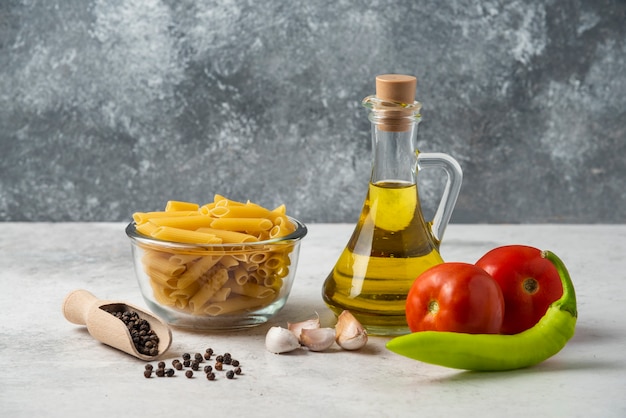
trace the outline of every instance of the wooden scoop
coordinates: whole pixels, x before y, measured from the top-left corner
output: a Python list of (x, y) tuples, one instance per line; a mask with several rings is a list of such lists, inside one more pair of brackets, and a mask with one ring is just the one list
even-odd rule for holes
[[(137, 307), (124, 302), (99, 300), (92, 294), (85, 290), (76, 290), (67, 295), (63, 303), (63, 313), (66, 319), (75, 324), (87, 326), (87, 330), (96, 340), (146, 361), (154, 360), (170, 348), (172, 337), (171, 330), (163, 320)], [(153, 356), (140, 353), (133, 342), (129, 329), (123, 321), (114, 315), (114, 312), (135, 311), (140, 318), (146, 320), (159, 339), (157, 355)]]

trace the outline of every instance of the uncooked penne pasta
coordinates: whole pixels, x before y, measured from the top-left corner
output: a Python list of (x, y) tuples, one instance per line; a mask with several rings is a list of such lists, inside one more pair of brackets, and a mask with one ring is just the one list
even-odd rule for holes
[(171, 263), (168, 258), (163, 257), (162, 255), (154, 251), (148, 251), (142, 259), (142, 263), (149, 265), (151, 269), (157, 270), (167, 276), (179, 276), (186, 270), (186, 266), (179, 264)]
[(172, 254), (174, 255), (170, 255), (169, 260), (170, 263), (183, 265), (194, 261), (198, 259), (203, 255), (199, 254)]
[(259, 240), (254, 236), (249, 234), (233, 231), (223, 229), (209, 228), (203, 227), (198, 229), (195, 231), (204, 233), (211, 234), (221, 239), (223, 243), (237, 243), (256, 242)]
[(146, 222), (137, 225), (136, 228), (137, 232), (147, 236), (151, 236), (158, 227), (154, 224), (146, 221)]
[(195, 231), (167, 226), (160, 226), (152, 233), (152, 237), (162, 240), (175, 242), (179, 242), (197, 244), (221, 244), (222, 240), (214, 235)]
[(197, 280), (217, 264), (220, 260), (222, 256), (205, 256), (192, 264), (188, 266), (186, 272), (181, 275), (177, 283), (177, 288), (183, 289), (189, 286)]
[(238, 284), (235, 280), (231, 278), (223, 286), (231, 289), (232, 293), (238, 294), (255, 298), (265, 298), (270, 296), (274, 294), (275, 290), (267, 287), (252, 283)]
[(223, 302), (227, 300), (231, 293), (231, 289), (227, 287), (223, 287), (217, 291), (209, 300), (209, 302)]
[(165, 226), (193, 230), (203, 227), (209, 227), (215, 219), (207, 215), (196, 214), (192, 216), (188, 216), (158, 217), (149, 219), (149, 222), (153, 223), (158, 226)]
[(217, 217), (244, 218), (270, 218), (270, 212), (269, 210), (254, 204), (247, 204), (242, 206), (219, 206), (210, 211), (210, 215)]
[(191, 211), (198, 211), (199, 207), (198, 203), (171, 200), (166, 203), (165, 211), (168, 212)]
[(228, 230), (233, 231), (244, 231), (249, 232), (266, 231), (271, 229), (273, 225), (269, 219), (259, 218), (214, 218), (210, 225), (211, 228)]
[(152, 212), (135, 212), (133, 215), (133, 219), (138, 225), (147, 222), (151, 219), (171, 217), (184, 217), (189, 216), (198, 215), (198, 211), (179, 211), (175, 212), (157, 211)]
[(229, 279), (227, 271), (223, 269), (219, 269), (210, 276), (207, 281), (189, 300), (189, 305), (195, 314), (201, 314), (204, 306), (226, 282)]

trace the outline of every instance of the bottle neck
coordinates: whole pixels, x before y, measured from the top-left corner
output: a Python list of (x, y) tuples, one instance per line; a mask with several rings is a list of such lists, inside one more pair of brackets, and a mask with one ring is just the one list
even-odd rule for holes
[(372, 172), (370, 182), (374, 184), (383, 183), (417, 184), (417, 160), (416, 156), (417, 144), (417, 133), (420, 116), (419, 111), (421, 107), (418, 101), (410, 105), (381, 101), (371, 96), (363, 100), (363, 105), (370, 110), (368, 118), (371, 122), (372, 156)]

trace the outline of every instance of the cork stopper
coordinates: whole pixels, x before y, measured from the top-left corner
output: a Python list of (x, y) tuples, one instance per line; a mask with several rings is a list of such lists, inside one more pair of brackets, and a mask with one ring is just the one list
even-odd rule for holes
[(376, 77), (376, 97), (382, 100), (407, 104), (411, 104), (414, 102), (417, 83), (416, 77), (407, 75), (393, 74), (384, 74)]
[(378, 129), (391, 132), (404, 132), (409, 130), (415, 120), (411, 118), (421, 105), (415, 101), (415, 97), (417, 82), (416, 77), (407, 75), (395, 74), (384, 74), (376, 77), (376, 92), (375, 99), (377, 103), (373, 108), (375, 110)]

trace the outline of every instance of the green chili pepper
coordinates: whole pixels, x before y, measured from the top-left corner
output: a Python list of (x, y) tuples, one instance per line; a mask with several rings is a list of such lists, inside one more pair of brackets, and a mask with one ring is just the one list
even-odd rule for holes
[(560, 351), (574, 334), (577, 317), (577, 309), (575, 291), (567, 269), (561, 260), (550, 251), (543, 251), (542, 255), (554, 264), (559, 274), (563, 287), (563, 296), (551, 304), (546, 313), (535, 326), (520, 333), (512, 335), (492, 334), (473, 334), (433, 331), (422, 331), (394, 338), (387, 343), (386, 347), (391, 351), (404, 356), (424, 362), (452, 368), (480, 371), (495, 371), (519, 369), (537, 364), (551, 357)]

